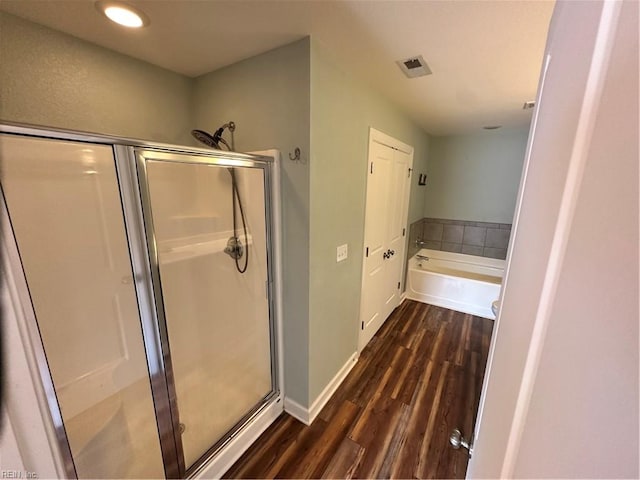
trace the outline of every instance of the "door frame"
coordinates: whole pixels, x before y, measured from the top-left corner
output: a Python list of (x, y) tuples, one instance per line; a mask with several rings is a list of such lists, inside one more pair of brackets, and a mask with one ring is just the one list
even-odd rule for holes
[[(142, 228), (145, 237), (144, 244), (137, 246), (145, 251), (149, 260), (148, 264), (154, 301), (155, 323), (161, 350), (164, 379), (164, 385), (169, 397), (162, 400), (170, 413), (169, 418), (162, 419), (164, 428), (160, 435), (162, 440), (172, 437), (174, 442), (168, 441), (172, 449), (167, 447), (171, 457), (177, 458), (179, 477), (191, 477), (204, 469), (234, 436), (281, 393), (277, 364), (279, 355), (277, 345), (277, 328), (275, 314), (274, 277), (272, 257), (272, 208), (269, 193), (271, 189), (271, 173), (268, 162), (261, 158), (233, 159), (224, 154), (213, 152), (208, 155), (195, 155), (191, 152), (180, 149), (167, 150), (146, 147), (129, 149), (129, 158), (135, 158), (135, 164), (141, 209), (137, 216), (143, 220), (143, 224), (137, 224), (134, 229), (138, 231)], [(227, 434), (218, 440), (191, 466), (186, 465), (180, 430), (180, 420), (176, 387), (171, 355), (168, 325), (162, 287), (159, 258), (147, 167), (148, 161), (157, 161), (185, 165), (197, 165), (229, 167), (242, 167), (262, 170), (264, 178), (266, 226), (267, 276), (268, 304), (271, 363), (270, 367), (272, 389), (266, 396), (246, 414), (238, 420)]]
[[(576, 58), (581, 67), (589, 65), (582, 74), (580, 87), (576, 93), (574, 83), (558, 81), (567, 71), (576, 66), (563, 64), (568, 52), (565, 38), (554, 39), (554, 34), (562, 30), (568, 35), (574, 34), (575, 30), (563, 30), (574, 23), (576, 8), (569, 2), (559, 3), (554, 10), (545, 50), (518, 196), (500, 301), (510, 315), (509, 308), (516, 304), (522, 318), (519, 318), (521, 357), (516, 360), (518, 366), (498, 371), (497, 365), (504, 365), (504, 358), (495, 358), (501, 345), (514, 341), (499, 329), (501, 324), (513, 318), (503, 319), (503, 308), (499, 312), (494, 325), (472, 440), (474, 452), (468, 464), (467, 478), (492, 476), (513, 477), (526, 424), (558, 285), (576, 206), (579, 200), (583, 175), (598, 114), (603, 85), (607, 81), (608, 63), (615, 41), (622, 2), (604, 0), (589, 6), (600, 10), (592, 38), (594, 43)], [(530, 166), (550, 153), (563, 159), (562, 168), (567, 168), (562, 183), (556, 187), (559, 201), (541, 208), (546, 216), (556, 215), (555, 222), (543, 230), (549, 242), (542, 257), (530, 269), (529, 276), (542, 278), (541, 284), (523, 289), (531, 299), (532, 305), (525, 306), (525, 316), (522, 316), (522, 306), (512, 299), (515, 289), (524, 285), (510, 286), (511, 272), (517, 267), (511, 263), (519, 252), (529, 252), (529, 245), (540, 240), (525, 237), (520, 233), (522, 222), (532, 222), (532, 214), (525, 218), (523, 211), (545, 195), (531, 190)], [(539, 125), (545, 124), (561, 108), (554, 99), (563, 97), (570, 89), (575, 95), (577, 107), (560, 130), (560, 145), (544, 131), (539, 133)], [(497, 414), (507, 427), (493, 433), (490, 426)], [(549, 170), (537, 173), (538, 182), (558, 173)], [(585, 23), (579, 27), (588, 31), (594, 24)], [(515, 386), (506, 384), (513, 381)]]
[[(411, 182), (413, 170), (414, 151), (413, 147), (377, 129), (370, 127), (367, 151), (365, 199), (365, 207), (364, 216), (365, 220), (363, 236), (360, 299), (359, 313), (357, 325), (358, 337), (358, 354), (367, 346), (364, 343), (363, 331), (361, 327), (363, 304), (366, 273), (366, 254), (367, 240), (366, 235), (367, 231), (366, 218), (367, 206), (366, 201), (369, 184), (369, 165), (371, 161), (372, 146), (374, 142), (405, 153), (409, 155), (409, 175), (403, 200), (402, 223), (404, 230), (404, 238), (402, 255), (400, 255), (403, 265), (401, 270), (400, 281), (402, 284), (406, 268), (406, 261), (405, 254), (407, 250), (408, 228), (408, 216), (411, 188)], [(401, 303), (404, 297), (400, 294), (398, 304)], [(405, 286), (401, 284), (401, 292)], [(385, 319), (382, 324), (388, 320)]]

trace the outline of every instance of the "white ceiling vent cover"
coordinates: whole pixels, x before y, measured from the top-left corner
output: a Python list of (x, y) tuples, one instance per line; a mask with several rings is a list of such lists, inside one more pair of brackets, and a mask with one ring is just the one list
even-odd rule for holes
[(413, 78), (433, 74), (426, 62), (422, 56), (415, 56), (402, 60), (396, 61), (396, 62), (405, 75), (409, 78)]

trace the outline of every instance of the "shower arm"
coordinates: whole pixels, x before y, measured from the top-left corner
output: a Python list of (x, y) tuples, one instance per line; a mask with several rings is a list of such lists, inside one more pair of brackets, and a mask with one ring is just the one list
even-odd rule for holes
[[(226, 123), (218, 130), (220, 133), (219, 135), (215, 135), (216, 140), (226, 146), (229, 151), (235, 151), (235, 147), (234, 134), (236, 126), (234, 121), (230, 121)], [(231, 146), (227, 141), (222, 138), (222, 134), (225, 128), (228, 129), (231, 134)]]
[(235, 124), (233, 121), (229, 121), (231, 122), (228, 122), (228, 128), (231, 134), (231, 151), (235, 151), (235, 140), (234, 136), (235, 128)]

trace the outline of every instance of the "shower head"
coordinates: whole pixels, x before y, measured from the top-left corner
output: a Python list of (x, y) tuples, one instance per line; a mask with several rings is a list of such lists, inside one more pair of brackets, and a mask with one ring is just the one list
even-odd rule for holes
[(192, 136), (197, 140), (206, 145), (212, 148), (219, 149), (219, 145), (218, 143), (223, 129), (219, 129), (214, 135), (212, 135), (205, 131), (196, 129), (191, 131)]
[[(224, 145), (228, 151), (234, 151), (233, 133), (235, 130), (235, 123), (232, 121), (226, 123), (216, 130), (213, 135), (203, 130), (192, 130), (191, 133), (197, 140), (212, 148), (221, 149), (220, 144)], [(231, 147), (222, 137), (223, 133), (226, 128), (231, 132)]]

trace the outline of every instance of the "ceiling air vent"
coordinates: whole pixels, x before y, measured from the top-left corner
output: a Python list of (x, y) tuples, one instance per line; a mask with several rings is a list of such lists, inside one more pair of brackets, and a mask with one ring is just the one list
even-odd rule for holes
[(416, 56), (401, 60), (396, 62), (405, 75), (409, 78), (413, 78), (428, 75), (432, 73), (429, 67), (422, 56)]

